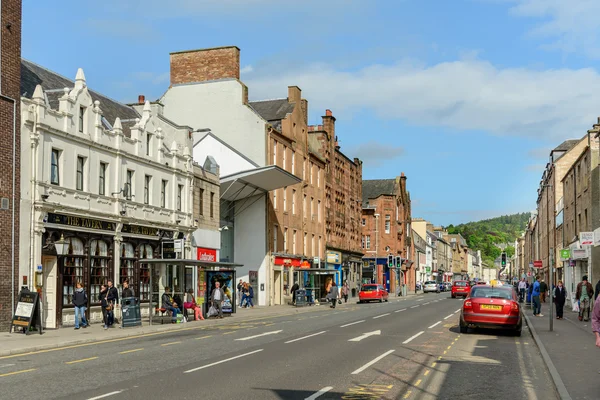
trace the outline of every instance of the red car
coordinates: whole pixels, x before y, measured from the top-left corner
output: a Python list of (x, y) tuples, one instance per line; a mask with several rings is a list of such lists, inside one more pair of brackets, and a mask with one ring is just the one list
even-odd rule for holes
[(461, 312), (459, 325), (461, 333), (467, 333), (469, 327), (509, 329), (513, 330), (516, 336), (521, 336), (522, 324), (522, 317), (520, 307), (516, 293), (511, 286), (502, 286), (478, 285), (473, 287), (471, 293), (464, 301)]
[(459, 296), (467, 297), (471, 288), (471, 287), (468, 281), (462, 280), (456, 280), (458, 281), (454, 281), (452, 286), (451, 293), (451, 297), (455, 299), (458, 295)]
[(380, 301), (378, 302), (388, 301), (388, 297), (389, 295), (387, 291), (383, 286), (376, 284), (364, 284), (359, 293), (359, 303), (374, 301)]

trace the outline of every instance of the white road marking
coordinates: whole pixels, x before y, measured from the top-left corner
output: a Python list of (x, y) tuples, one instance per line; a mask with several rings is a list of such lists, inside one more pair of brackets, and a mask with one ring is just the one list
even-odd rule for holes
[(390, 313), (385, 313), (387, 314), (378, 315), (380, 316), (373, 317), (373, 319), (377, 319), (382, 317), (390, 315)]
[(432, 302), (426, 302), (428, 303), (423, 303), (423, 305), (427, 305), (431, 303)]
[(400, 313), (398, 312), (406, 311), (406, 308), (403, 309), (395, 311), (395, 313)]
[(360, 323), (365, 322), (365, 320), (360, 320), (362, 321), (358, 321), (347, 324), (340, 326), (340, 328), (341, 328), (353, 325)]
[(8, 367), (17, 365), (15, 364), (2, 364), (4, 365), (0, 365), (0, 368)]
[(443, 319), (445, 320), (453, 316), (453, 314), (451, 314), (447, 316)]
[(431, 329), (440, 324), (441, 324), (442, 321), (438, 321), (438, 322), (428, 327), (428, 329)]
[(92, 398), (87, 399), (89, 400), (96, 400), (104, 398), (121, 393), (124, 391), (122, 390), (120, 391), (116, 391), (104, 394), (104, 395), (97, 396)]
[(320, 390), (309, 397), (308, 397), (304, 400), (314, 400), (331, 390), (334, 387), (329, 386), (321, 389)]
[(406, 344), (410, 342), (425, 332), (423, 331), (421, 331), (403, 342), (402, 344)]
[(417, 302), (424, 301), (424, 299), (420, 299), (418, 300), (417, 301)]
[(222, 360), (203, 366), (186, 371), (183, 373), (189, 373), (193, 372), (207, 368), (220, 364), (240, 358), (254, 354), (262, 351), (265, 349), (260, 349), (254, 351), (236, 356), (226, 359)]
[(268, 335), (278, 334), (279, 333), (283, 331), (281, 330), (277, 330), (279, 331), (273, 331), (260, 334), (248, 337), (236, 339), (234, 340), (239, 341), (244, 341), (249, 340), (260, 337)]
[(461, 311), (461, 309), (459, 309), (454, 312), (455, 313), (457, 313)]
[(366, 333), (358, 337), (348, 340), (349, 341), (359, 342), (360, 341), (371, 336), (376, 335), (381, 335), (381, 330), (377, 330), (372, 332)]
[(301, 340), (305, 339), (322, 334), (328, 331), (323, 331), (321, 332), (320, 332), (303, 337), (295, 339), (285, 342), (286, 344), (295, 342)]
[(411, 307), (409, 308), (416, 308), (420, 306), (418, 305), (416, 305)]
[(351, 374), (355, 375), (358, 374), (366, 369), (372, 365), (376, 363), (388, 355), (394, 352), (396, 350), (390, 350), (385, 353), (371, 361), (364, 365), (360, 368), (351, 373)]

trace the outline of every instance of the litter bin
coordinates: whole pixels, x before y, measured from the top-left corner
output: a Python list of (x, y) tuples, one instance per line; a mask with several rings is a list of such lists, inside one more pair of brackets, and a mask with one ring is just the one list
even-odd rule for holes
[(303, 289), (299, 289), (295, 291), (295, 302), (296, 300), (295, 306), (298, 307), (303, 307), (307, 305), (307, 297), (306, 290)]
[(140, 326), (142, 325), (141, 316), (141, 311), (140, 309), (139, 298), (130, 297), (128, 298), (122, 298), (121, 302), (122, 318), (122, 328)]

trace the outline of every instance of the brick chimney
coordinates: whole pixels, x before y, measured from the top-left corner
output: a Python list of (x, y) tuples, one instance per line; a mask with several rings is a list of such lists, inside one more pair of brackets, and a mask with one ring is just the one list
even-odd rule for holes
[(138, 104), (145, 104), (145, 96), (143, 95), (139, 95), (138, 98)]
[(331, 110), (327, 109), (325, 114), (322, 118), (324, 129), (328, 134), (331, 141), (335, 142), (335, 147), (338, 148), (337, 138), (335, 134), (335, 123), (336, 119), (333, 115)]
[(297, 86), (288, 86), (288, 101), (291, 102), (296, 102), (296, 103), (301, 101), (301, 89)]
[(240, 79), (240, 49), (235, 46), (185, 51), (170, 53), (170, 85), (198, 82), (202, 82), (223, 79)]

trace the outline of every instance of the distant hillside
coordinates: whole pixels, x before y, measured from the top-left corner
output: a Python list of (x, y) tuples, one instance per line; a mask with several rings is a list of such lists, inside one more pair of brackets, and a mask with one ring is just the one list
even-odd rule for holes
[(469, 248), (476, 250), (481, 250), (483, 259), (489, 265), (493, 265), (494, 260), (501, 255), (501, 247), (505, 247), (508, 256), (512, 258), (515, 250), (513, 246), (514, 241), (518, 237), (525, 231), (527, 223), (530, 217), (531, 213), (519, 213), (475, 222), (471, 222), (455, 226), (451, 225), (447, 227), (448, 233), (453, 234), (460, 233), (466, 240)]

